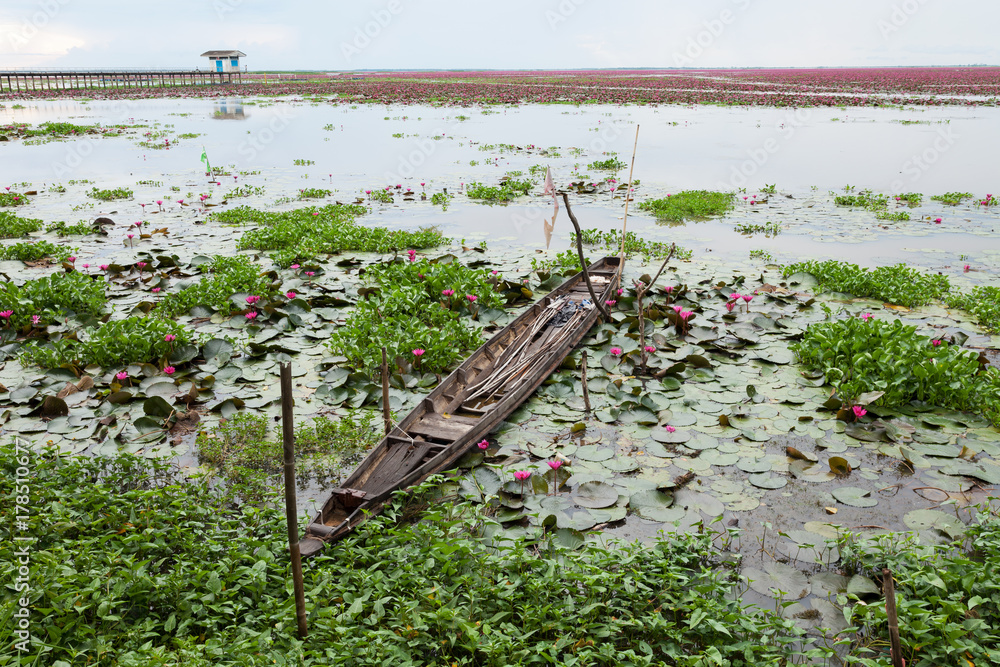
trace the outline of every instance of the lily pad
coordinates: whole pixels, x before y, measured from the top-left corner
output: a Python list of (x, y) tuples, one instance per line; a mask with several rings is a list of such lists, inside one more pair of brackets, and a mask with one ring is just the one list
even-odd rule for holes
[(619, 495), (618, 491), (612, 486), (603, 482), (595, 481), (582, 484), (575, 489), (572, 494), (573, 500), (579, 505), (590, 508), (603, 508), (608, 507), (614, 504), (618, 501)]
[(777, 562), (769, 562), (764, 564), (763, 569), (751, 568), (745, 568), (742, 573), (749, 581), (751, 589), (766, 596), (791, 600), (799, 600), (810, 593), (810, 583), (804, 574), (792, 566)]
[(859, 508), (872, 507), (878, 504), (878, 500), (870, 496), (871, 492), (855, 487), (841, 487), (832, 491), (834, 498), (843, 504)]

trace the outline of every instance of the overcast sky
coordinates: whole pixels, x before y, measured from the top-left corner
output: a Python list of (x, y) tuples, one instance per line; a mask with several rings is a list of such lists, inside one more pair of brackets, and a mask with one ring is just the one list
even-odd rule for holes
[(507, 0), (493, 3), (470, 0), (335, 0), (331, 2), (255, 0), (137, 0), (1, 0), (0, 5), (0, 67), (206, 67), (199, 55), (209, 49), (241, 49), (249, 69), (554, 69), (634, 67), (759, 67), (886, 66), (1000, 64), (996, 26), (1000, 24), (1000, 3), (995, 0), (843, 0), (836, 2), (809, 0), (616, 0)]

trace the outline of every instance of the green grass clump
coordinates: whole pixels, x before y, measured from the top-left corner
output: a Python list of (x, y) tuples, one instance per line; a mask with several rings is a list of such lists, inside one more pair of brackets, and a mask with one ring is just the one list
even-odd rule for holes
[(842, 399), (850, 403), (866, 392), (886, 392), (874, 404), (890, 407), (900, 406), (916, 400), (934, 405), (983, 414), (995, 424), (1000, 424), (1000, 371), (991, 367), (981, 372), (977, 354), (943, 341), (935, 345), (929, 337), (918, 334), (915, 326), (908, 326), (897, 320), (887, 322), (877, 319), (850, 318), (831, 322), (822, 322), (809, 325), (802, 340), (789, 346), (806, 367), (824, 372), (825, 381), (834, 387)]
[(86, 195), (92, 198), (102, 201), (111, 201), (121, 199), (131, 199), (133, 196), (133, 192), (131, 189), (122, 187), (113, 189), (99, 189), (95, 187)]
[(5, 211), (0, 211), (0, 238), (17, 238), (40, 230), (43, 225), (43, 221), (39, 219), (25, 218), (20, 217), (13, 213)]
[(664, 198), (644, 201), (639, 204), (639, 210), (653, 213), (658, 219), (674, 221), (679, 221), (692, 218), (705, 218), (723, 215), (734, 208), (736, 196), (732, 193), (699, 190), (695, 191), (683, 191)]
[(973, 288), (969, 293), (950, 293), (944, 297), (949, 306), (955, 308), (960, 308), (976, 316), (980, 325), (988, 332), (992, 334), (1000, 333), (1000, 288), (993, 286), (981, 286)]
[(243, 501), (239, 488), (216, 488), (206, 480), (187, 480), (170, 464), (133, 455), (63, 458), (51, 450), (32, 454), (10, 446), (0, 449), (0, 493), (13, 498), (22, 455), (31, 457), (30, 502), (44, 511), (29, 512), (29, 530), (15, 533), (13, 522), (0, 523), (0, 560), (16, 564), (22, 533), (33, 536), (30, 608), (46, 610), (20, 660), (38, 664), (175, 665), (229, 667), (260, 665), (528, 665), (776, 665), (809, 661), (794, 651), (804, 632), (772, 612), (743, 606), (739, 599), (740, 580), (719, 565), (710, 532), (682, 534), (647, 545), (588, 546), (573, 552), (544, 537), (531, 550), (521, 541), (496, 540), (488, 547), (481, 536), (497, 524), (468, 503), (434, 502), (431, 484), (416, 490), (416, 500), (428, 506), (421, 512), (398, 496), (342, 543), (319, 554), (304, 568), (309, 624), (309, 638), (298, 640), (288, 588), (290, 566), (284, 511)]
[(968, 192), (949, 192), (944, 194), (931, 196), (931, 200), (939, 201), (947, 205), (956, 206), (964, 199), (971, 199), (974, 195)]
[[(625, 236), (624, 252), (627, 258), (637, 255), (641, 255), (645, 263), (655, 258), (666, 258), (670, 251), (671, 244), (660, 242), (647, 241), (631, 231), (626, 231)], [(617, 254), (621, 249), (621, 232), (615, 229), (605, 232), (595, 229), (582, 230), (582, 244), (596, 246)], [(679, 259), (690, 259), (693, 251), (677, 246), (674, 256)], [(574, 233), (570, 239), (573, 244), (576, 240), (576, 234)]]
[(58, 321), (69, 315), (99, 317), (104, 313), (107, 302), (104, 283), (76, 271), (67, 273), (58, 273), (38, 279), (30, 280), (20, 286), (8, 282), (0, 283), (0, 311), (13, 310), (9, 321), (12, 327), (19, 328), (32, 323), (32, 316), (36, 315), (40, 317), (38, 324), (43, 325)]
[(437, 229), (424, 228), (414, 232), (390, 230), (383, 227), (364, 227), (354, 219), (368, 211), (364, 206), (333, 204), (321, 207), (310, 207), (283, 212), (266, 212), (248, 207), (238, 207), (224, 212), (212, 214), (212, 219), (228, 224), (256, 224), (259, 228), (246, 232), (237, 245), (241, 249), (276, 250), (274, 258), (281, 265), (286, 266), (294, 262), (308, 261), (321, 254), (332, 254), (346, 251), (387, 253), (412, 248), (420, 249), (437, 246), (446, 240)]
[[(268, 419), (265, 415), (242, 412), (208, 431), (202, 431), (197, 435), (198, 455), (201, 462), (210, 466), (229, 484), (239, 488), (242, 496), (255, 502), (274, 498), (282, 489), (277, 479), (282, 471), (282, 445), (280, 437), (274, 437), (268, 430)], [(335, 420), (320, 415), (310, 423), (301, 423), (295, 430), (295, 451), (299, 473), (307, 475), (320, 469), (333, 470), (340, 469), (338, 463), (354, 462), (359, 454), (372, 448), (380, 439), (376, 412), (372, 410), (351, 411)]]
[(24, 195), (20, 193), (4, 191), (5, 192), (0, 192), (0, 207), (21, 206), (30, 203), (30, 200)]
[(235, 302), (232, 297), (242, 295), (255, 295), (269, 298), (278, 292), (271, 284), (271, 280), (248, 257), (242, 256), (231, 257), (217, 256), (202, 271), (208, 273), (200, 281), (177, 292), (167, 294), (157, 305), (153, 313), (166, 318), (187, 314), (193, 308), (197, 306), (204, 307), (227, 315), (247, 308), (245, 301)]
[(840, 206), (859, 207), (871, 211), (877, 211), (884, 210), (888, 207), (889, 201), (889, 196), (885, 194), (876, 194), (871, 190), (866, 189), (855, 195), (841, 195), (835, 197), (835, 203)]
[(943, 297), (951, 287), (947, 276), (921, 273), (902, 264), (872, 270), (836, 260), (819, 261), (811, 260), (789, 265), (783, 269), (783, 277), (787, 278), (795, 273), (802, 272), (812, 274), (818, 281), (818, 287), (832, 291), (849, 293), (859, 297), (868, 297), (912, 308)]
[[(950, 543), (935, 544), (913, 534), (888, 534), (875, 537), (848, 534), (839, 539), (842, 566), (847, 574), (857, 573), (878, 581), (882, 578), (882, 568), (889, 568), (895, 581), (896, 607), (902, 655), (908, 665), (922, 666), (955, 665), (988, 665), (997, 663), (997, 628), (1000, 624), (1000, 609), (995, 584), (1000, 574), (1000, 522), (995, 513), (981, 508), (961, 537)], [(880, 601), (853, 605), (849, 622), (854, 626), (867, 629), (862, 644), (853, 651), (856, 656), (853, 665), (889, 665), (888, 648), (883, 649), (880, 656), (873, 652), (879, 646), (888, 647), (890, 642), (886, 605)], [(958, 537), (960, 521), (953, 516), (927, 531)]]
[(910, 193), (901, 193), (895, 196), (896, 201), (904, 202), (911, 207), (918, 206), (921, 204), (923, 196), (921, 193), (916, 193), (912, 192)]
[(17, 260), (25, 262), (36, 261), (46, 258), (50, 258), (60, 261), (65, 261), (76, 250), (63, 246), (57, 245), (45, 240), (40, 240), (33, 242), (22, 242), (0, 247), (0, 260)]
[[(174, 348), (192, 342), (195, 334), (184, 327), (169, 320), (142, 316), (109, 321), (95, 328), (88, 328), (81, 331), (78, 340), (65, 338), (49, 343), (30, 342), (20, 349), (22, 363), (49, 368), (65, 365), (78, 365), (96, 364), (109, 370), (137, 363), (164, 364)], [(172, 335), (177, 338), (171, 343), (165, 340), (166, 335)]]
[(734, 228), (735, 231), (747, 236), (751, 236), (758, 233), (762, 233), (768, 236), (776, 236), (780, 234), (781, 230), (781, 222), (768, 221), (764, 224), (754, 223), (738, 223)]
[(322, 199), (332, 194), (330, 190), (315, 188), (305, 188), (300, 190), (299, 195), (299, 199)]
[[(482, 337), (478, 330), (465, 326), (457, 310), (443, 308), (440, 301), (429, 297), (426, 289), (421, 285), (409, 284), (400, 286), (384, 286), (380, 296), (360, 300), (343, 325), (339, 327), (331, 334), (328, 346), (333, 354), (346, 356), (350, 366), (374, 376), (381, 364), (381, 348), (385, 346), (390, 364), (395, 365), (398, 357), (405, 370), (412, 366), (420, 371), (437, 373), (446, 370), (482, 344)], [(413, 354), (413, 349), (421, 349), (425, 352), (419, 358)], [(466, 296), (457, 294), (451, 299), (458, 303)]]
[(597, 171), (619, 171), (627, 167), (626, 163), (614, 157), (608, 159), (596, 161), (588, 164), (588, 168)]
[(880, 220), (897, 221), (905, 221), (910, 220), (910, 216), (908, 212), (904, 211), (897, 211), (891, 212), (885, 211), (876, 212), (876, 219)]
[[(433, 305), (450, 301), (452, 309), (473, 312), (481, 308), (503, 307), (504, 299), (496, 292), (488, 270), (470, 268), (457, 261), (441, 261), (422, 258), (416, 261), (399, 260), (376, 265), (365, 271), (364, 279), (385, 289), (394, 286), (414, 286), (422, 289), (427, 305)], [(442, 295), (443, 290), (451, 290), (455, 293), (450, 298)], [(476, 295), (475, 302), (467, 300), (466, 295)]]
[(499, 186), (490, 186), (477, 182), (470, 183), (465, 192), (469, 198), (482, 200), (486, 202), (508, 202), (519, 196), (526, 196), (532, 187), (532, 182), (528, 180), (518, 180), (512, 178), (501, 181)]
[(92, 224), (85, 221), (81, 221), (75, 224), (70, 225), (62, 221), (57, 221), (47, 226), (46, 231), (50, 233), (54, 233), (61, 237), (73, 235), (89, 235), (98, 233), (98, 230)]

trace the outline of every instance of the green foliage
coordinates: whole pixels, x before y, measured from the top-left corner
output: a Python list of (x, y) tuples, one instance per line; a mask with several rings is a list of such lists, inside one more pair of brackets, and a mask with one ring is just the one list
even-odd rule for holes
[(5, 211), (0, 211), (0, 238), (17, 238), (40, 230), (43, 225), (43, 221), (39, 219), (22, 218), (13, 213)]
[[(1000, 644), (1000, 592), (997, 581), (1000, 576), (1000, 520), (984, 509), (967, 529), (965, 539), (942, 545), (919, 544), (913, 535), (886, 534), (873, 539), (851, 534), (841, 538), (839, 546), (844, 568), (881, 581), (883, 566), (893, 573), (900, 640), (907, 665), (915, 667), (937, 667), (943, 665), (996, 665), (1000, 657), (996, 647)], [(888, 621), (884, 602), (870, 602), (851, 606), (851, 621), (858, 629), (858, 642), (846, 664), (878, 667), (890, 664)]]
[(588, 165), (588, 169), (599, 171), (618, 171), (626, 168), (628, 164), (614, 157), (604, 160), (594, 161)]
[(749, 258), (752, 260), (761, 260), (769, 263), (774, 261), (773, 256), (768, 252), (762, 249), (752, 249), (749, 253)]
[(322, 199), (332, 194), (330, 190), (315, 188), (305, 188), (300, 190), (299, 199)]
[[(451, 298), (454, 309), (473, 313), (482, 308), (504, 307), (504, 299), (496, 290), (495, 280), (487, 270), (470, 268), (457, 261), (444, 261), (422, 258), (415, 261), (398, 260), (372, 266), (364, 272), (365, 281), (386, 288), (398, 286), (422, 288), (428, 306), (435, 305), (448, 301), (448, 297), (442, 296), (442, 290), (453, 290), (454, 294)], [(474, 295), (477, 299), (472, 303), (465, 295)]]
[(0, 192), (0, 207), (19, 206), (25, 205), (31, 202), (26, 196), (20, 193), (4, 191), (5, 192)]
[(431, 198), (431, 203), (434, 205), (438, 205), (442, 206), (442, 210), (446, 210), (451, 200), (453, 199), (454, 195), (451, 195), (445, 192), (438, 193), (434, 193)]
[[(66, 338), (48, 343), (31, 342), (23, 346), (20, 351), (22, 363), (33, 364), (48, 368), (69, 364), (77, 365), (96, 364), (109, 370), (136, 363), (164, 363), (174, 347), (187, 344), (194, 339), (194, 333), (173, 321), (156, 318), (140, 316), (110, 321), (95, 328), (88, 328), (80, 332), (79, 341), (70, 338)], [(177, 337), (173, 343), (167, 343), (164, 339), (169, 333)]]
[(227, 314), (247, 309), (245, 301), (234, 302), (233, 297), (253, 295), (267, 297), (277, 295), (277, 289), (272, 287), (270, 278), (262, 274), (261, 268), (244, 256), (216, 256), (206, 268), (208, 275), (204, 276), (200, 281), (177, 292), (169, 293), (158, 303), (153, 313), (162, 317), (170, 318), (186, 314), (195, 306), (205, 307)]
[[(660, 242), (647, 241), (631, 231), (627, 231), (625, 235), (625, 250), (626, 257), (641, 255), (645, 263), (654, 258), (665, 258), (670, 252), (671, 244)], [(621, 234), (616, 228), (606, 232), (596, 229), (582, 230), (582, 240), (583, 244), (596, 246), (617, 253), (621, 251)], [(690, 259), (692, 251), (677, 246), (674, 256), (679, 259)], [(575, 244), (576, 236), (575, 232), (570, 240)]]
[(111, 201), (121, 199), (131, 199), (133, 196), (133, 192), (131, 189), (122, 187), (113, 189), (99, 189), (95, 186), (88, 194), (89, 197), (103, 201)]
[(866, 189), (855, 195), (843, 195), (835, 197), (835, 203), (840, 206), (860, 207), (870, 211), (874, 211), (885, 210), (889, 203), (889, 196), (885, 194), (874, 194), (872, 190)]
[(392, 193), (389, 189), (381, 188), (372, 189), (368, 195), (370, 200), (382, 203), (393, 203), (394, 199)]
[[(36, 623), (26, 660), (38, 664), (224, 667), (256, 665), (473, 665), (499, 667), (539, 664), (584, 665), (781, 665), (792, 659), (802, 631), (771, 613), (743, 607), (737, 598), (738, 581), (716, 565), (709, 534), (685, 534), (652, 544), (605, 547), (590, 543), (575, 553), (537, 537), (525, 542), (497, 540), (485, 547), (481, 535), (497, 526), (476, 509), (450, 500), (429, 505), (423, 512), (397, 498), (344, 542), (318, 555), (303, 567), (310, 636), (298, 641), (288, 586), (290, 568), (283, 511), (239, 502), (239, 488), (214, 489), (205, 481), (180, 482), (180, 473), (168, 464), (125, 454), (117, 458), (60, 458), (52, 452), (30, 454), (31, 483), (26, 490), (16, 485), (19, 453), (9, 444), (0, 449), (0, 491), (6, 499), (23, 492), (31, 495), (31, 590), (27, 593)], [(0, 523), (0, 563), (18, 562), (12, 522)], [(432, 502), (430, 486), (424, 486), (416, 500)]]
[[(424, 285), (407, 284), (384, 286), (380, 297), (361, 299), (343, 326), (336, 328), (327, 344), (332, 353), (346, 356), (352, 368), (361, 369), (374, 376), (381, 363), (381, 348), (385, 347), (391, 364), (399, 361), (405, 370), (412, 366), (424, 372), (438, 372), (446, 370), (483, 342), (479, 331), (464, 325), (457, 311), (443, 307), (439, 300), (430, 298)], [(451, 299), (458, 305), (465, 296), (457, 294)], [(419, 358), (413, 354), (413, 349), (423, 349), (424, 353)]]
[(756, 223), (739, 223), (734, 227), (734, 231), (738, 232), (744, 235), (751, 236), (759, 233), (763, 233), (767, 236), (776, 236), (780, 234), (781, 230), (781, 222), (768, 221), (763, 225)]
[(76, 250), (63, 246), (57, 245), (45, 240), (39, 240), (32, 242), (22, 242), (0, 247), (0, 260), (38, 261), (44, 258), (52, 258), (63, 262)]
[(898, 201), (904, 202), (911, 207), (918, 206), (921, 204), (923, 195), (920, 193), (910, 192), (912, 193), (902, 193), (894, 197)]
[(819, 287), (833, 291), (850, 293), (856, 296), (876, 298), (885, 302), (911, 307), (927, 304), (934, 299), (942, 298), (951, 287), (947, 275), (923, 274), (902, 264), (872, 270), (836, 260), (819, 261), (811, 260), (790, 265), (783, 269), (784, 279), (797, 272), (806, 272), (817, 278)]
[(73, 225), (69, 225), (62, 221), (57, 221), (47, 226), (46, 231), (50, 233), (54, 233), (61, 237), (72, 235), (88, 235), (98, 233), (98, 230), (91, 224), (85, 221), (81, 221)]
[(949, 192), (942, 195), (937, 195), (931, 196), (931, 200), (939, 201), (945, 204), (954, 206), (959, 204), (964, 199), (971, 199), (974, 195), (968, 192)]
[(639, 210), (653, 213), (658, 219), (674, 221), (679, 221), (692, 218), (705, 218), (723, 215), (734, 208), (736, 196), (732, 193), (699, 190), (695, 191), (685, 191), (659, 199), (643, 201), (639, 205)]
[(265, 188), (262, 186), (252, 186), (248, 184), (244, 184), (243, 186), (239, 186), (230, 191), (225, 195), (224, 199), (237, 198), (241, 198), (253, 196), (260, 196), (265, 194)]
[[(275, 498), (283, 488), (278, 478), (283, 470), (283, 448), (279, 435), (275, 436), (268, 432), (268, 419), (265, 415), (241, 412), (208, 431), (201, 431), (196, 438), (200, 462), (208, 465), (245, 499), (256, 502)], [(352, 462), (359, 453), (369, 450), (380, 440), (380, 434), (376, 427), (376, 413), (371, 410), (357, 410), (335, 420), (322, 416), (318, 417), (310, 424), (302, 423), (295, 430), (295, 449), (298, 475), (307, 474), (318, 465), (316, 457), (326, 455)]]
[(776, 184), (766, 184), (760, 191), (765, 194), (772, 195), (776, 194)]
[(935, 345), (929, 337), (917, 334), (916, 327), (903, 325), (899, 320), (888, 322), (876, 319), (849, 318), (843, 320), (816, 323), (809, 326), (802, 340), (789, 346), (805, 366), (823, 372), (826, 381), (836, 389), (841, 398), (850, 403), (867, 392), (885, 392), (874, 404), (895, 407), (917, 400), (934, 405), (979, 413), (1000, 425), (1000, 370), (991, 367), (981, 371), (977, 354), (942, 341)]
[(69, 315), (97, 317), (102, 315), (107, 304), (104, 283), (74, 271), (67, 273), (59, 273), (28, 281), (20, 286), (7, 282), (0, 283), (0, 311), (12, 309), (13, 315), (8, 319), (12, 327), (19, 328), (31, 324), (33, 315), (38, 315), (42, 325), (57, 321)]
[(946, 295), (945, 299), (949, 306), (955, 308), (960, 308), (976, 316), (981, 326), (988, 332), (994, 334), (1000, 333), (1000, 288), (993, 286), (977, 286), (968, 293), (950, 293)]
[(527, 195), (533, 184), (530, 180), (518, 180), (511, 178), (501, 180), (499, 187), (487, 186), (478, 182), (470, 183), (466, 190), (468, 197), (472, 199), (479, 199), (488, 202), (508, 202), (519, 196)]
[(309, 260), (324, 252), (328, 254), (350, 251), (387, 253), (407, 248), (425, 248), (437, 246), (446, 240), (435, 228), (423, 228), (415, 232), (389, 230), (383, 227), (366, 227), (355, 223), (355, 217), (368, 212), (364, 206), (334, 204), (321, 207), (309, 207), (283, 212), (266, 212), (248, 207), (239, 207), (223, 212), (212, 214), (212, 219), (229, 224), (257, 224), (258, 228), (247, 232), (238, 243), (239, 249), (279, 250), (274, 258), (282, 265)]
[(910, 216), (908, 212), (904, 211), (897, 211), (893, 212), (881, 211), (876, 214), (876, 219), (880, 220), (897, 221), (905, 221), (910, 220)]

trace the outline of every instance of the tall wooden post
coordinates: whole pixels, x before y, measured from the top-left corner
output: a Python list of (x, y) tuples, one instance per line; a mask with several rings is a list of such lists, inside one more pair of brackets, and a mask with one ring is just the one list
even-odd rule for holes
[(280, 365), (280, 384), (282, 404), (282, 423), (286, 517), (288, 532), (290, 554), (292, 565), (298, 632), (299, 638), (306, 638), (307, 632), (303, 579), (297, 521), (294, 463), (294, 439), (293, 406), (290, 362), (285, 362)]
[(384, 433), (388, 434), (392, 427), (392, 422), (389, 401), (389, 378), (386, 347), (381, 347), (382, 359), (381, 373), (383, 406)]
[(586, 350), (583, 350), (581, 357), (581, 372), (582, 386), (585, 410), (588, 414), (591, 410), (589, 395), (589, 389), (587, 383), (587, 376), (588, 354)]
[(893, 667), (903, 667), (903, 663), (902, 652), (899, 634), (894, 587), (894, 583), (891, 571), (887, 568), (883, 568), (883, 591), (886, 602), (887, 619), (890, 638), (891, 658)]

